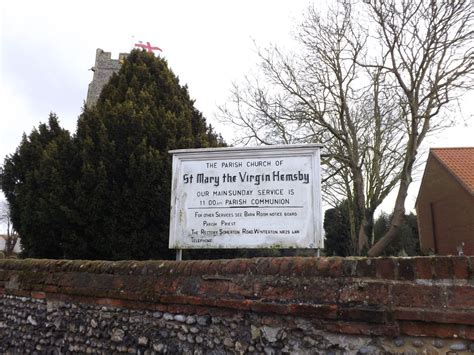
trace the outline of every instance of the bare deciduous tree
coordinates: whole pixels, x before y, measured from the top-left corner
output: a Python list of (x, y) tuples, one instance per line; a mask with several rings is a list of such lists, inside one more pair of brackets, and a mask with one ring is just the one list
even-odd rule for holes
[(1, 236), (5, 241), (5, 246), (4, 251), (6, 256), (11, 256), (14, 252), (15, 247), (18, 241), (18, 235), (14, 229), (11, 222), (10, 213), (9, 207), (7, 203), (3, 201), (0, 201), (0, 224), (4, 224), (6, 228), (6, 234)]
[(422, 1), (380, 1), (370, 1), (370, 16), (375, 22), (377, 30), (376, 39), (382, 49), (384, 61), (375, 61), (367, 66), (379, 69), (394, 78), (399, 88), (400, 98), (406, 108), (407, 114), (404, 122), (407, 141), (403, 151), (403, 164), (397, 196), (389, 231), (369, 251), (369, 256), (378, 256), (395, 237), (404, 217), (405, 211), (404, 206), (409, 186), (412, 180), (413, 168), (420, 146), (427, 134), (444, 123), (439, 118), (443, 108), (465, 90), (472, 87), (474, 71), (474, 11), (471, 1), (466, 0)]
[(247, 79), (243, 90), (234, 85), (231, 106), (221, 107), (222, 116), (239, 128), (241, 143), (276, 144), (319, 142), (324, 144), (323, 168), (325, 169), (323, 185), (326, 201), (334, 205), (347, 198), (350, 206), (351, 236), (354, 253), (360, 253), (369, 246), (368, 236), (373, 222), (374, 211), (393, 188), (399, 179), (397, 168), (401, 163), (400, 147), (404, 145), (404, 137), (401, 133), (399, 119), (403, 113), (397, 101), (396, 88), (379, 69), (365, 68), (357, 63), (366, 56), (366, 34), (358, 30), (352, 22), (351, 6), (344, 6), (330, 11), (326, 21), (311, 7), (297, 37), (302, 48), (299, 55), (286, 56), (276, 47), (260, 52), (263, 78)]
[[(399, 184), (398, 196), (390, 230), (369, 252), (377, 256), (394, 236), (404, 217), (404, 205), (419, 147), (425, 136), (437, 126), (434, 119), (455, 94), (454, 90), (466, 86), (468, 75), (472, 74), (472, 10), (467, 2), (421, 2), (372, 0), (370, 4), (345, 2), (328, 11), (327, 16), (321, 16), (314, 8), (310, 8), (296, 36), (301, 49), (296, 53), (284, 54), (277, 46), (258, 52), (262, 61), (259, 75), (246, 77), (243, 86), (234, 85), (230, 102), (221, 108), (221, 118), (235, 125), (241, 135), (236, 143), (257, 144), (323, 143), (325, 147), (323, 188), (326, 201), (334, 205), (347, 198), (350, 206), (351, 236), (355, 253), (363, 253), (370, 247), (374, 212), (391, 191)], [(370, 20), (365, 30), (357, 21), (354, 5)]]

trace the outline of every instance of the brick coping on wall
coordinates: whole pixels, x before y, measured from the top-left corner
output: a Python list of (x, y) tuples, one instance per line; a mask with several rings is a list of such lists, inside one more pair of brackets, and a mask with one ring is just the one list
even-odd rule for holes
[(374, 258), (302, 257), (241, 259), (202, 261), (119, 261), (21, 260), (0, 259), (0, 294), (14, 296), (137, 309), (216, 315), (229, 315), (237, 312), (263, 315), (305, 318), (320, 329), (334, 333), (394, 336), (400, 335), (474, 339), (474, 257), (455, 257)]

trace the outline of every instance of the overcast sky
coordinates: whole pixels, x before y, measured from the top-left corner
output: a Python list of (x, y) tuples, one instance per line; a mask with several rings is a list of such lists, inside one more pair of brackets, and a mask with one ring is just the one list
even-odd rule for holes
[[(228, 141), (232, 140), (231, 132), (215, 122), (216, 105), (224, 103), (229, 94), (232, 82), (240, 79), (254, 67), (257, 62), (254, 40), (261, 47), (273, 42), (283, 47), (289, 46), (295, 25), (310, 2), (306, 0), (266, 0), (214, 1), (208, 0), (136, 1), (37, 1), (3, 0), (1, 4), (1, 22), (0, 161), (15, 151), (24, 132), (29, 133), (33, 127), (47, 120), (49, 112), (53, 111), (58, 115), (62, 126), (74, 132), (77, 118), (86, 97), (88, 85), (92, 78), (92, 72), (87, 70), (94, 65), (96, 47), (112, 53), (113, 58), (117, 58), (119, 52), (128, 52), (138, 40), (149, 41), (163, 49), (163, 53), (174, 73), (179, 76), (182, 84), (187, 84), (192, 98), (196, 99), (196, 106)], [(474, 94), (470, 93), (460, 105), (455, 115), (465, 120), (457, 126), (430, 140), (426, 146), (474, 146), (474, 130), (472, 120), (474, 109)], [(412, 209), (419, 186), (415, 184), (409, 197), (407, 207)]]

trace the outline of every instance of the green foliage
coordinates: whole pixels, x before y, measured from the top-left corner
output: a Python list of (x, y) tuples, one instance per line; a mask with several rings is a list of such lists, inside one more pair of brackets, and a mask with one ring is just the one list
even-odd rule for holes
[[(382, 255), (389, 256), (415, 256), (421, 254), (419, 243), (418, 227), (417, 216), (412, 213), (405, 215), (404, 223), (400, 227), (396, 238), (384, 251)], [(376, 243), (388, 230), (390, 225), (391, 215), (383, 213), (376, 219), (374, 226), (374, 237)]]
[(346, 200), (335, 208), (326, 210), (324, 217), (325, 243), (324, 251), (327, 256), (347, 256), (351, 255), (352, 245), (350, 230), (349, 212), (348, 201)]
[[(352, 255), (352, 244), (350, 236), (350, 227), (348, 202), (344, 201), (343, 203), (335, 208), (329, 209), (325, 213), (324, 219), (325, 239), (325, 254), (329, 256), (347, 256)], [(383, 256), (405, 256), (403, 255), (413, 256), (420, 255), (417, 219), (416, 215), (410, 214), (405, 216), (404, 222), (400, 227), (396, 240), (384, 251)], [(389, 230), (391, 216), (383, 212), (376, 220), (373, 227), (374, 242), (376, 242)]]
[(142, 51), (133, 51), (127, 59), (121, 69), (104, 88), (96, 106), (90, 109), (86, 108), (79, 120), (76, 141), (80, 154), (80, 179), (76, 188), (77, 201), (76, 207), (82, 217), (79, 221), (83, 243), (81, 249), (72, 248), (69, 254), (73, 257), (112, 259), (127, 259), (168, 258), (174, 256), (168, 249), (171, 176), (171, 161), (168, 151), (172, 149), (212, 147), (222, 145), (219, 138), (206, 123), (200, 112), (195, 109), (186, 87), (182, 87), (164, 60)]
[(62, 242), (70, 231), (69, 216), (70, 208), (73, 197), (70, 190), (69, 181), (74, 177), (73, 164), (75, 157), (73, 144), (69, 132), (61, 128), (57, 118), (54, 114), (50, 114), (48, 124), (40, 124), (38, 128), (33, 130), (29, 136), (24, 135), (22, 140), (15, 153), (6, 158), (1, 176), (2, 188), (10, 205), (11, 219), (15, 229), (22, 238), (22, 245), (25, 256), (30, 257), (38, 256), (50, 258), (62, 256)]
[(202, 115), (194, 106), (186, 87), (181, 85), (164, 60), (142, 51), (132, 51), (120, 70), (104, 88), (95, 107), (86, 107), (78, 121), (77, 133), (72, 139), (67, 132), (60, 128), (53, 114), (48, 125), (42, 125), (23, 140), (15, 154), (6, 159), (2, 179), (2, 187), (11, 206), (13, 224), (21, 237), (26, 256), (35, 257), (101, 259), (134, 259), (167, 258), (174, 256), (168, 249), (171, 176), (171, 160), (168, 149), (215, 147), (224, 145), (220, 136), (215, 134)]

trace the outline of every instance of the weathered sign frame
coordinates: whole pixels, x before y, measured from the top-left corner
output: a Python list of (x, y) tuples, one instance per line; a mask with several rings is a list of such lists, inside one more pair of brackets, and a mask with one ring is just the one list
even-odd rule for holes
[[(213, 148), (173, 150), (169, 152), (173, 155), (173, 166), (169, 249), (174, 249), (249, 248), (305, 248), (318, 249), (323, 247), (320, 164), (320, 151), (323, 145), (317, 144), (308, 144), (304, 145), (287, 145), (232, 148)], [(248, 165), (250, 161), (268, 161), (271, 166), (273, 161), (273, 172), (277, 163), (286, 161), (288, 165), (295, 164), (299, 167), (306, 169), (304, 174), (298, 170), (299, 175), (294, 174), (296, 178), (306, 174), (311, 182), (298, 195), (305, 200), (306, 208), (299, 206), (279, 206), (273, 208), (288, 209), (299, 207), (302, 218), (307, 224), (304, 231), (296, 230), (302, 234), (299, 238), (300, 242), (256, 243), (249, 244), (239, 243), (239, 236), (234, 237), (231, 243), (217, 244), (207, 240), (203, 243), (191, 243), (190, 240), (197, 240), (191, 233), (197, 234), (195, 230), (190, 231), (189, 222), (196, 213), (189, 210), (201, 210), (194, 206), (189, 208), (189, 203), (195, 204), (196, 196), (190, 196), (189, 178), (195, 166), (206, 166), (203, 164), (215, 164), (214, 175), (225, 174), (226, 168), (219, 169), (218, 165), (225, 161), (244, 162)], [(214, 207), (215, 211), (224, 208), (234, 211), (250, 208), (265, 208), (272, 210), (272, 206), (243, 206), (230, 206), (226, 207)], [(250, 188), (248, 183), (241, 182), (241, 187)], [(216, 190), (216, 185), (202, 186)], [(196, 183), (198, 174), (194, 174), (195, 179), (190, 181)], [(206, 176), (200, 174), (202, 184)], [(278, 237), (266, 236), (271, 241)], [(213, 208), (206, 205), (205, 210), (212, 210)], [(258, 220), (265, 223), (265, 216)], [(241, 220), (236, 217), (230, 223)], [(209, 203), (215, 200), (203, 200)], [(282, 184), (288, 187), (287, 181)], [(302, 164), (298, 165), (300, 159)], [(213, 229), (208, 231), (214, 233)]]

